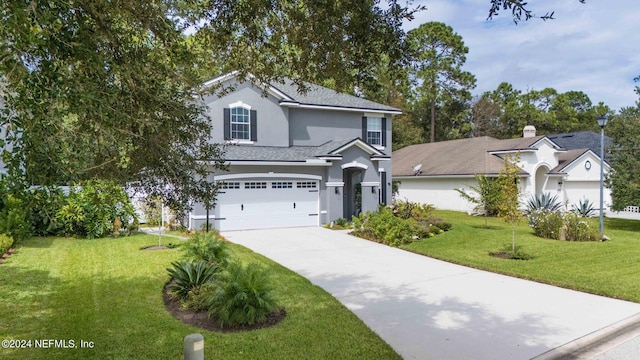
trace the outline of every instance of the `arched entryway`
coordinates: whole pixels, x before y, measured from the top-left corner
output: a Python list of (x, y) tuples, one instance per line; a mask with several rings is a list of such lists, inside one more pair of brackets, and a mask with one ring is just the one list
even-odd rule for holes
[(540, 195), (544, 193), (547, 186), (548, 177), (547, 174), (550, 171), (549, 167), (548, 167), (544, 165), (540, 165), (536, 171), (535, 176), (535, 195)]

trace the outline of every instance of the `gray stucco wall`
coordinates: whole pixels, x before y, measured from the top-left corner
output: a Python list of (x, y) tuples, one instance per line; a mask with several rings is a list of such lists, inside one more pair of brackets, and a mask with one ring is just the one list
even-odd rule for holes
[(250, 106), (252, 110), (256, 110), (257, 114), (257, 140), (253, 145), (266, 146), (289, 146), (289, 123), (288, 119), (289, 108), (280, 106), (278, 100), (270, 94), (264, 97), (262, 89), (254, 86), (249, 83), (244, 83), (237, 86), (234, 92), (220, 97), (211, 95), (203, 99), (209, 108), (207, 112), (211, 119), (212, 123), (212, 142), (216, 143), (220, 143), (224, 142), (224, 127), (223, 108), (229, 108), (230, 105), (240, 101)]

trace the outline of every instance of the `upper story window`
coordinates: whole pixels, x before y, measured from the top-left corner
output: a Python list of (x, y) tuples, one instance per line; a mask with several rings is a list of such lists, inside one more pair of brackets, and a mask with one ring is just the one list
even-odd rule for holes
[(366, 116), (362, 118), (362, 139), (366, 141), (368, 144), (379, 147), (386, 147), (386, 118), (378, 116)]
[(229, 107), (224, 109), (224, 140), (230, 140), (249, 141), (253, 142), (257, 141), (257, 112), (248, 105), (242, 102), (235, 102), (237, 103), (230, 104)]
[(250, 140), (250, 121), (249, 110), (245, 108), (241, 107), (235, 107), (230, 109), (231, 111), (231, 117), (230, 121), (231, 129), (231, 138), (241, 140)]
[(382, 118), (378, 117), (367, 117), (367, 138), (366, 140), (368, 144), (382, 146)]

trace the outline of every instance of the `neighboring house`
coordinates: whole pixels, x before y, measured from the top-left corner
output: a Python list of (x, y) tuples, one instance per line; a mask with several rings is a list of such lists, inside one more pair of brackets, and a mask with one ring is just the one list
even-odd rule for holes
[[(293, 83), (257, 85), (248, 82), (238, 83), (234, 72), (205, 82), (205, 86), (221, 85), (227, 87), (233, 85), (232, 90), (220, 96), (212, 95), (204, 99), (213, 127), (211, 142), (228, 144), (224, 158), (229, 167), (228, 171), (212, 173), (209, 178), (221, 184), (215, 207), (210, 212), (209, 222), (217, 229), (229, 230), (297, 226), (317, 226), (343, 217), (348, 218), (361, 212), (375, 210), (379, 204), (386, 204), (391, 202), (391, 117), (401, 113), (398, 109), (308, 83), (308, 91), (301, 94)], [(206, 210), (202, 204), (195, 204), (194, 209), (188, 214), (189, 228), (200, 228), (206, 221)]]
[[(521, 169), (521, 190), (524, 200), (531, 196), (546, 193), (557, 195), (559, 200), (569, 208), (582, 200), (589, 200), (595, 207), (599, 207), (600, 160), (598, 154), (586, 147), (568, 150), (546, 136), (536, 136), (534, 130), (521, 138), (502, 140), (489, 137), (482, 137), (414, 145), (393, 152), (393, 180), (400, 180), (398, 198), (435, 205), (436, 208), (471, 212), (475, 205), (462, 198), (455, 189), (460, 189), (472, 195), (471, 186), (477, 186), (474, 174), (484, 174), (491, 177), (496, 177), (503, 166), (503, 159), (506, 154), (521, 154), (518, 165)], [(605, 188), (604, 196), (605, 210), (611, 202), (610, 190)], [(604, 167), (605, 174), (610, 170), (609, 164), (605, 162)]]

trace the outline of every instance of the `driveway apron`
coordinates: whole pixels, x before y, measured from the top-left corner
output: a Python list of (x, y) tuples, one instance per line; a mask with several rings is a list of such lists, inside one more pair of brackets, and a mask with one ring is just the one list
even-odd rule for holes
[(222, 234), (229, 240), (264, 255), (303, 276), (333, 295), (398, 352), (404, 359), (529, 359), (639, 313), (640, 304), (583, 293), (452, 264), (354, 237), (342, 232), (315, 227), (226, 232)]

